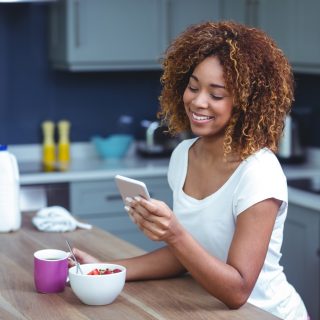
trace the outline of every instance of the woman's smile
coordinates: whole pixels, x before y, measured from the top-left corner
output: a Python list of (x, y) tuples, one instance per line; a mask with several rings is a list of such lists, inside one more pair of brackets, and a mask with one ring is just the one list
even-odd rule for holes
[(204, 124), (209, 122), (215, 119), (215, 117), (213, 116), (209, 116), (200, 114), (190, 111), (191, 113), (193, 122), (201, 124)]

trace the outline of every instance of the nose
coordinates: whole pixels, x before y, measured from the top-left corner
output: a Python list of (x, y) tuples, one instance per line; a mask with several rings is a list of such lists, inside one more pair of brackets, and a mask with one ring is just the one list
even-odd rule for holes
[(207, 108), (209, 103), (207, 94), (206, 94), (203, 92), (198, 92), (197, 94), (192, 101), (192, 103), (195, 107), (202, 108)]

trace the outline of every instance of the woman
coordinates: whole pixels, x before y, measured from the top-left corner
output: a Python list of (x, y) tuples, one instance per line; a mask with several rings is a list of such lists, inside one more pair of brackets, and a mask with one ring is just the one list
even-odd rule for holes
[[(173, 192), (174, 205), (172, 210), (164, 203), (155, 199), (149, 201), (140, 198), (128, 199), (126, 209), (140, 229), (152, 240), (166, 242), (165, 247), (139, 257), (118, 261), (127, 267), (127, 280), (156, 279), (176, 276), (188, 272), (211, 294), (222, 301), (230, 308), (239, 308), (247, 301), (283, 319), (307, 320), (307, 313), (301, 298), (288, 282), (279, 263), (284, 223), (287, 212), (287, 190), (286, 179), (275, 155), (284, 124), (285, 116), (289, 112), (293, 98), (293, 75), (286, 58), (271, 39), (261, 31), (231, 22), (212, 23), (208, 22), (190, 27), (176, 39), (168, 49), (163, 63), (164, 71), (161, 79), (163, 88), (160, 99), (161, 106), (160, 115), (173, 134), (190, 129), (196, 138), (183, 141), (174, 151), (171, 157), (168, 173), (168, 180)], [(81, 262), (93, 262), (97, 259), (76, 249), (75, 253)]]

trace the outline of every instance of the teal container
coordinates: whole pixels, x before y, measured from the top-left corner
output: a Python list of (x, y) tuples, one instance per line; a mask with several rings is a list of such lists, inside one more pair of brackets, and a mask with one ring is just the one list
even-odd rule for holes
[(134, 140), (133, 136), (128, 134), (113, 134), (106, 138), (103, 138), (99, 136), (94, 136), (91, 140), (95, 147), (100, 157), (106, 159), (110, 158), (117, 159), (121, 158), (125, 156)]

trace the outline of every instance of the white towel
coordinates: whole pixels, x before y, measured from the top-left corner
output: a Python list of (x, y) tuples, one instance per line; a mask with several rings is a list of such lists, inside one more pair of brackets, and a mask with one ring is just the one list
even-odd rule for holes
[(32, 218), (32, 222), (36, 228), (41, 231), (52, 232), (61, 232), (72, 231), (76, 229), (77, 227), (85, 229), (91, 229), (92, 225), (84, 223), (78, 221), (71, 215), (69, 211), (64, 208), (60, 206), (53, 206), (47, 207), (42, 209), (38, 211), (34, 217)]

